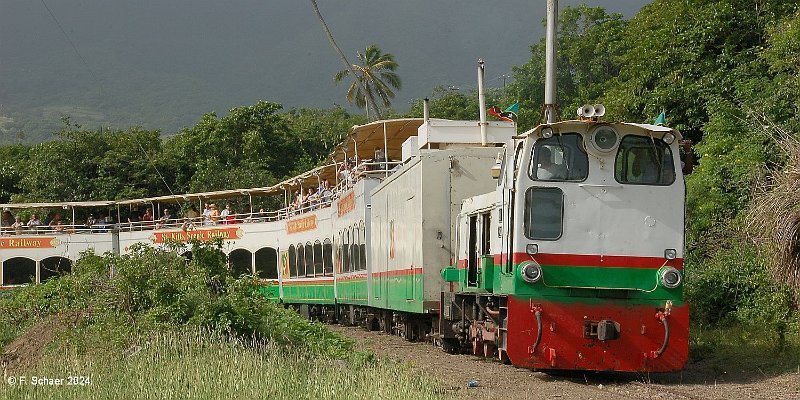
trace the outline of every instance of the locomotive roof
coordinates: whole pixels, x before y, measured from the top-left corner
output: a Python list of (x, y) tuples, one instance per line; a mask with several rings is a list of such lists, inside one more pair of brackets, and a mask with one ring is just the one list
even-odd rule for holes
[(593, 125), (598, 125), (602, 124), (606, 125), (632, 127), (640, 131), (641, 134), (645, 134), (648, 132), (659, 133), (663, 134), (664, 133), (671, 132), (676, 135), (676, 139), (682, 139), (680, 132), (675, 129), (666, 126), (640, 123), (616, 122), (597, 121), (585, 120), (567, 120), (549, 124), (542, 124), (530, 130), (523, 133), (522, 136), (527, 136), (534, 132), (538, 132), (543, 128), (549, 126), (556, 128), (567, 129), (586, 129)]

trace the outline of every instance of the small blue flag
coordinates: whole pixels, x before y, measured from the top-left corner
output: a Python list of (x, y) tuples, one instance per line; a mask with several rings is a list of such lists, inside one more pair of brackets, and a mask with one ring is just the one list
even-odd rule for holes
[(666, 117), (665, 112), (662, 112), (656, 119), (654, 123), (656, 125), (662, 126), (666, 125)]

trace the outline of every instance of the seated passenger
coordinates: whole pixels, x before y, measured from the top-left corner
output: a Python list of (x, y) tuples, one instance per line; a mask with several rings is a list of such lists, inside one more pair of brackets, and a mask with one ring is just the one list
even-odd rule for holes
[(551, 150), (547, 146), (543, 146), (538, 149), (538, 164), (536, 172), (536, 178), (540, 180), (563, 180), (567, 179), (567, 168), (562, 164), (553, 163)]
[(153, 214), (150, 208), (147, 208), (141, 218), (142, 224), (142, 225), (147, 227), (151, 227), (154, 219)]
[(38, 218), (38, 214), (34, 213), (33, 213), (27, 224), (28, 227), (31, 228), (35, 229), (43, 224), (42, 223)]
[(8, 228), (6, 229), (2, 229), (3, 233), (9, 233), (9, 229), (14, 223), (14, 218), (10, 212), (6, 210), (2, 212), (2, 217), (0, 217), (0, 228)]
[(168, 209), (164, 209), (162, 217), (159, 219), (156, 225), (156, 228), (161, 228), (169, 225), (171, 220), (174, 218), (171, 214), (169, 209), (167, 208)]
[(25, 224), (22, 220), (20, 216), (16, 216), (14, 222), (11, 226), (11, 227), (17, 235), (21, 235), (22, 231), (25, 226)]
[(93, 215), (94, 214), (89, 214), (85, 223), (86, 228), (91, 228), (97, 224), (97, 221)]

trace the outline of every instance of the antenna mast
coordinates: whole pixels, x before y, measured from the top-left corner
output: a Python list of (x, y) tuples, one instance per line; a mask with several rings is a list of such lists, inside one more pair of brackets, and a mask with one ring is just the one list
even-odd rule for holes
[(546, 60), (545, 83), (545, 97), (544, 112), (545, 122), (549, 124), (556, 122), (556, 43), (558, 16), (558, 0), (547, 0), (547, 17), (546, 40)]

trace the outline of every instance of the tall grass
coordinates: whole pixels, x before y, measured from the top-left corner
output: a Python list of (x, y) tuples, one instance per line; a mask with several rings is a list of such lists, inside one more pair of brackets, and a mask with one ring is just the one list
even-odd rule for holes
[(265, 341), (233, 339), (204, 331), (197, 331), (186, 334), (169, 331), (159, 333), (122, 354), (91, 357), (64, 348), (51, 351), (38, 367), (25, 374), (28, 379), (32, 376), (62, 378), (74, 375), (89, 375), (92, 383), (86, 386), (44, 386), (0, 384), (0, 398), (29, 399), (298, 399), (443, 399), (444, 395), (434, 382), (405, 366), (397, 363), (364, 359), (344, 361), (320, 356), (308, 351), (294, 351), (289, 348)]

